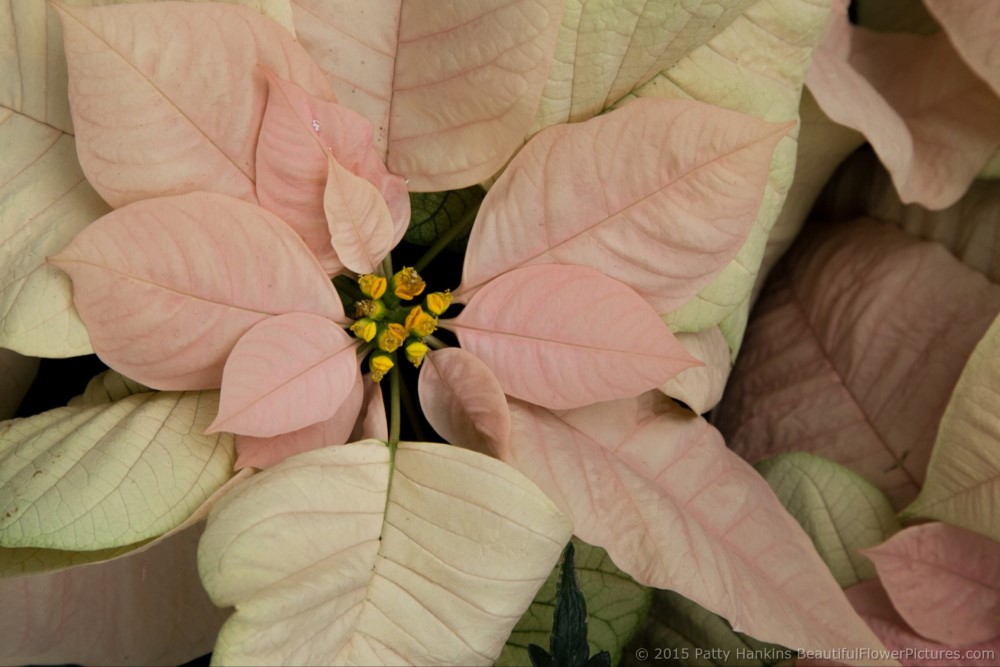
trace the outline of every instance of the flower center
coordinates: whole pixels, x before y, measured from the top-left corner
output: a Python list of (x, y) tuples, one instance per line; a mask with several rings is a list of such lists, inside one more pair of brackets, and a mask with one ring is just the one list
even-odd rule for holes
[(353, 308), (354, 323), (349, 327), (354, 335), (368, 343), (374, 342), (376, 349), (368, 361), (373, 381), (378, 382), (394, 367), (400, 350), (409, 362), (418, 368), (429, 350), (424, 339), (436, 330), (439, 316), (447, 310), (453, 298), (449, 290), (427, 294), (421, 303), (412, 302), (426, 289), (425, 282), (413, 268), (406, 267), (396, 273), (389, 279), (381, 275), (369, 274), (358, 276), (358, 287), (364, 298), (355, 302)]

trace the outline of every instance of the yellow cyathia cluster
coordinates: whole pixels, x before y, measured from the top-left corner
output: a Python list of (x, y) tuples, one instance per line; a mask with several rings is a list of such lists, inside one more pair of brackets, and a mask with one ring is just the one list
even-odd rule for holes
[(379, 382), (395, 365), (397, 352), (402, 347), (406, 359), (418, 368), (429, 350), (423, 339), (436, 331), (439, 316), (447, 310), (454, 298), (449, 290), (427, 294), (422, 304), (407, 304), (425, 291), (426, 284), (417, 271), (410, 267), (405, 267), (388, 279), (384, 276), (369, 274), (358, 276), (358, 286), (364, 298), (354, 303), (355, 322), (349, 328), (355, 336), (367, 342), (374, 342), (376, 350), (368, 360), (373, 381)]

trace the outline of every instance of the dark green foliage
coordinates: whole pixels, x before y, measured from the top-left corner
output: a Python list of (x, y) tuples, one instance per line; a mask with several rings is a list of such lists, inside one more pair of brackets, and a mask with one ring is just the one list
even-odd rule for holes
[(586, 603), (577, 581), (574, 562), (574, 548), (571, 541), (565, 550), (556, 599), (553, 627), (550, 637), (549, 652), (532, 643), (528, 648), (530, 658), (534, 667), (611, 667), (611, 657), (607, 651), (601, 651), (590, 658), (587, 637), (587, 621)]
[(410, 193), (411, 219), (404, 240), (417, 245), (429, 246), (435, 243), (443, 234), (456, 225), (463, 225), (468, 228), (449, 244), (448, 249), (459, 252), (464, 251), (474, 218), (485, 195), (484, 189), (477, 185), (458, 190), (435, 193)]

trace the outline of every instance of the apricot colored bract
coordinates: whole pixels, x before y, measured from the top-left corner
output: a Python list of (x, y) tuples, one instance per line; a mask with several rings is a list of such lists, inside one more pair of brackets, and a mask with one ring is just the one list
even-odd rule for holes
[[(546, 492), (574, 522), (574, 533), (586, 542), (604, 547), (616, 563), (642, 584), (674, 590), (730, 620), (734, 627), (759, 639), (805, 648), (879, 647), (877, 639), (851, 611), (838, 586), (806, 536), (765, 483), (744, 461), (727, 449), (719, 433), (700, 417), (693, 416), (656, 392), (634, 399), (610, 402), (575, 410), (553, 412), (518, 401), (511, 401), (512, 427), (509, 450), (503, 459), (528, 476)], [(740, 582), (736, 590), (724, 582)]]
[(659, 312), (670, 311), (687, 301), (712, 280), (736, 254), (748, 234), (761, 206), (772, 152), (791, 126), (764, 122), (753, 117), (692, 101), (642, 99), (583, 124), (555, 126), (537, 135), (514, 160), (485, 198), (468, 247), (458, 299), (466, 299), (488, 280), (523, 265), (560, 263), (590, 266), (632, 287)]
[(341, 302), (325, 273), (301, 239), (284, 222), (261, 208), (227, 196), (199, 192), (175, 197), (141, 201), (118, 210), (91, 225), (51, 261), (74, 279), (74, 298), (98, 354), (113, 368), (153, 388), (173, 390), (215, 388), (221, 385), (223, 365), (237, 340), (253, 326), (270, 315), (293, 312), (311, 312), (341, 322), (344, 318)]
[(1000, 543), (967, 530), (941, 523), (928, 523), (907, 528), (886, 542), (862, 552), (875, 563), (880, 579), (895, 607), (912, 628), (924, 637), (951, 646), (966, 646), (1000, 637)]
[(225, 194), (255, 203), (255, 148), (267, 97), (267, 83), (258, 63), (318, 94), (332, 95), (320, 69), (283, 27), (249, 9), (212, 3), (182, 4), (152, 2), (111, 7), (83, 8), (60, 4), (71, 81), (70, 94), (80, 160), (91, 184), (114, 207), (151, 197), (202, 190)]
[(541, 96), (564, 9), (564, 0), (485, 0), (472, 3), (462, 0), (390, 0), (374, 6), (367, 0), (348, 0), (333, 4), (325, 0), (293, 0), (292, 5), (298, 38), (327, 74), (342, 103), (363, 114), (376, 129), (375, 144), (391, 171), (409, 179), (411, 190), (434, 191), (458, 188), (489, 179), (522, 144)]
[(649, 304), (627, 286), (594, 270), (580, 266), (539, 265), (515, 269), (489, 282), (476, 294), (458, 318), (441, 323), (456, 333), (464, 349), (482, 359), (498, 378), (505, 394), (554, 409), (578, 407), (602, 401), (634, 396), (661, 385), (657, 378), (669, 378), (684, 369), (701, 364), (688, 355)]
[(312, 313), (288, 313), (263, 320), (241, 337), (227, 360), (223, 375), (222, 396), (218, 416), (208, 431), (224, 431), (260, 437), (289, 433), (331, 418), (351, 394), (358, 371), (356, 356), (357, 341), (333, 321)]

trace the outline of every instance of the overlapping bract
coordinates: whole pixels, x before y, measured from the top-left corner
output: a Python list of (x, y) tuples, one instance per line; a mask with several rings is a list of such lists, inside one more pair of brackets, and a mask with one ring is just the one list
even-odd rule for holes
[[(901, 663), (907, 667), (948, 666), (956, 663), (971, 667), (990, 667), (996, 660), (995, 656), (1000, 649), (1000, 637), (981, 642), (955, 647), (950, 647), (919, 635), (910, 628), (895, 607), (879, 581), (867, 581), (854, 586), (844, 591), (856, 611), (869, 625), (888, 649), (898, 652), (902, 657)], [(949, 649), (952, 655), (948, 656)]]
[(382, 442), (366, 441), (302, 454), (284, 461), (243, 485), (217, 504), (200, 548), (199, 567), (208, 592), (217, 604), (238, 609), (222, 629), (213, 660), (220, 665), (254, 662), (284, 664), (492, 664), (512, 628), (547, 577), (571, 531), (571, 525), (547, 497), (519, 472), (493, 459), (447, 445), (402, 442), (393, 451)]
[(340, 100), (369, 119), (376, 129), (375, 144), (391, 170), (406, 177), (415, 191), (449, 190), (484, 181), (501, 169), (526, 136), (540, 97), (559, 31), (564, 0), (488, 0), (471, 3), (460, 0), (389, 0), (374, 6), (366, 0), (330, 3), (325, 0), (294, 0), (292, 4), (296, 28), (302, 43), (327, 74)]
[[(277, 214), (298, 232), (329, 273), (338, 273), (345, 267), (360, 273), (370, 272), (406, 230), (410, 215), (409, 199), (403, 179), (391, 174), (373, 150), (373, 129), (367, 120), (344, 106), (313, 95), (291, 81), (285, 81), (266, 69), (269, 95), (256, 150), (258, 167), (256, 191), (262, 206)], [(364, 215), (367, 208), (374, 209), (375, 216)], [(353, 203), (351, 194), (360, 195)]]
[(177, 664), (210, 651), (227, 613), (214, 605), (197, 577), (196, 555), (201, 526), (193, 526), (158, 544), (156, 548), (80, 568), (0, 580), (0, 591), (5, 603), (5, 613), (0, 616), (0, 660), (7, 664), (60, 663), (72, 662), (126, 667), (138, 664)]
[[(642, 391), (656, 387), (689, 362), (683, 350), (656, 315), (664, 306), (658, 301), (669, 283), (678, 289), (670, 295), (671, 305), (680, 305), (729, 262), (742, 243), (764, 199), (764, 181), (774, 148), (787, 130), (787, 126), (771, 125), (730, 112), (721, 112), (700, 103), (648, 102), (635, 103), (593, 122), (546, 135), (550, 138), (558, 136), (559, 142), (540, 137), (528, 150), (536, 163), (515, 160), (510, 173), (516, 174), (502, 184), (514, 201), (528, 190), (526, 183), (539, 186), (529, 198), (550, 200), (563, 208), (564, 218), (547, 213), (540, 215), (529, 206), (511, 218), (530, 230), (555, 229), (563, 219), (572, 217), (591, 200), (576, 195), (602, 193), (616, 210), (642, 213), (639, 217), (609, 215), (597, 224), (611, 236), (602, 236), (590, 229), (575, 230), (578, 236), (601, 236), (595, 244), (583, 244), (571, 253), (556, 252), (548, 237), (542, 243), (542, 249), (560, 255), (556, 264), (592, 264), (592, 268), (548, 266), (521, 267), (519, 263), (502, 267), (477, 285), (478, 291), (452, 325), (467, 348), (478, 352), (507, 393), (522, 396), (549, 407), (578, 408), (598, 400), (630, 399)], [(331, 122), (317, 107), (332, 104), (318, 84), (313, 90), (297, 89), (310, 99), (299, 106), (288, 102), (298, 93), (288, 93), (295, 85), (258, 69), (251, 74), (256, 87), (264, 76), (268, 81), (270, 93), (260, 126), (266, 127), (271, 101), (285, 100), (285, 126), (295, 129), (301, 146), (320, 147), (318, 154), (314, 149), (310, 161), (326, 167), (322, 174), (309, 168), (302, 200), (296, 191), (283, 198), (287, 185), (295, 180), (295, 160), (285, 160), (283, 175), (271, 192), (271, 201), (289, 205), (289, 210), (302, 211), (301, 201), (309, 200), (308, 225), (297, 230), (305, 243), (298, 240), (248, 251), (245, 247), (230, 264), (258, 268), (274, 254), (291, 253), (301, 257), (307, 247), (318, 259), (304, 262), (310, 275), (302, 281), (316, 283), (320, 274), (337, 270), (339, 265), (359, 271), (372, 269), (391, 245), (387, 221), (396, 223), (392, 237), (400, 232), (391, 200), (383, 211), (381, 198), (391, 199), (375, 178), (366, 177), (334, 146), (328, 155), (314, 140)], [(255, 338), (252, 332), (271, 328), (280, 329), (293, 320), (299, 325), (311, 320), (337, 340), (327, 352), (337, 352), (336, 368), (345, 369), (344, 337), (333, 333), (334, 321), (343, 319), (340, 313), (321, 312), (316, 308), (295, 308), (260, 312), (256, 322), (252, 313), (234, 327), (250, 333), (228, 336), (216, 344), (208, 361), (201, 360), (209, 369), (188, 371), (195, 376), (204, 371), (202, 382), (217, 382), (220, 361), (234, 349), (232, 364), (222, 375), (223, 395), (227, 397), (227, 377), (234, 378), (230, 387), (258, 393), (242, 400), (218, 425), (236, 428), (232, 414), (253, 415), (254, 424), (238, 426), (240, 430), (270, 439), (285, 429), (294, 429), (295, 444), (268, 442), (284, 454), (324, 444), (334, 431), (339, 439), (356, 411), (352, 408), (341, 415), (342, 402), (357, 397), (357, 367), (344, 374), (341, 386), (320, 386), (317, 400), (307, 400), (307, 389), (319, 386), (301, 379), (314, 376), (312, 370), (326, 366), (329, 359), (318, 347), (306, 353), (295, 346), (302, 340), (273, 333)], [(537, 32), (527, 31), (527, 48), (517, 48), (512, 55), (504, 51), (498, 61), (503, 66), (518, 65), (531, 74), (527, 94), (519, 89), (513, 115), (515, 120), (503, 135), (504, 141), (517, 134), (525, 117), (524, 108), (531, 105), (535, 79), (542, 81), (537, 63), (524, 57), (544, 49), (559, 3), (498, 3), (495, 8), (496, 15), (522, 14)], [(655, 224), (643, 226), (638, 218), (654, 214), (645, 201), (651, 197), (684, 220), (677, 230), (686, 247), (671, 254), (675, 265), (684, 268), (683, 275), (670, 275), (662, 282), (658, 266), (644, 266), (638, 279), (623, 265), (644, 255), (650, 230), (658, 228)], [(818, 633), (817, 646), (849, 641), (872, 645), (872, 638), (851, 625), (850, 618), (842, 624), (830, 621), (830, 613), (823, 611), (796, 626), (778, 640), (805, 643), (808, 630)], [(252, 158), (258, 162), (239, 170), (252, 182), (261, 205), (270, 208), (261, 193), (262, 161), (286, 159), (292, 149), (279, 143), (272, 156), (263, 158), (265, 142), (261, 139)], [(283, 355), (277, 375), (260, 375), (261, 368), (272, 364), (253, 364), (262, 358), (256, 350), (244, 359), (243, 352), (258, 342), (263, 349), (288, 344), (295, 354)], [(754, 616), (716, 589), (695, 593), (738, 620)], [(596, 167), (583, 173), (568, 191), (554, 186), (586, 158)], [(393, 140), (398, 147), (408, 138), (398, 133), (411, 119), (393, 117), (394, 131), (389, 134), (390, 165), (403, 163), (393, 161)], [(81, 272), (87, 259), (75, 256), (72, 248), (57, 259), (68, 266), (74, 261)], [(211, 295), (195, 299), (197, 308), (229, 307)], [(636, 469), (651, 454), (650, 447), (637, 447), (630, 465)], [(663, 574), (630, 561), (628, 566), (653, 581)], [(501, 164), (508, 154), (492, 149), (481, 164)], [(768, 637), (778, 632), (766, 615), (758, 629)], [(295, 270), (286, 275), (269, 275), (269, 286), (280, 291), (281, 279), (292, 276)], [(503, 343), (482, 344), (482, 340), (507, 341), (514, 337), (524, 344), (521, 350)], [(420, 41), (420, 34), (399, 30), (403, 42)], [(101, 354), (112, 361), (116, 352), (114, 344), (105, 344)], [(707, 449), (709, 458), (722, 452), (717, 437)], [(332, 291), (328, 285), (318, 290), (324, 308)], [(392, 91), (403, 101), (410, 91), (393, 83)], [(495, 430), (491, 449), (504, 440), (502, 426)], [(483, 51), (488, 59), (505, 40), (498, 40)], [(371, 162), (372, 151), (367, 145), (361, 147), (362, 162)], [(659, 181), (651, 187), (638, 176), (655, 174)], [(316, 193), (321, 193), (327, 201), (320, 202), (323, 215), (316, 214)], [(601, 253), (601, 243), (617, 245), (614, 253)], [(483, 204), (487, 214), (497, 215), (498, 204)], [(587, 363), (596, 359), (598, 369), (589, 375), (585, 372)], [(226, 641), (249, 636), (238, 631), (230, 631)], [(435, 89), (439, 81), (429, 81), (413, 87)], [(802, 553), (799, 536), (792, 539), (796, 556)], [(472, 249), (469, 253), (482, 259), (491, 251)], [(197, 272), (196, 263), (187, 258), (183, 268)], [(303, 363), (294, 368), (283, 362), (296, 357)], [(488, 24), (492, 21), (472, 15), (473, 23)], [(315, 407), (324, 397), (331, 400), (321, 411)], [(232, 204), (243, 213), (253, 204)], [(323, 229), (322, 224), (338, 225), (345, 221), (349, 226)], [(135, 247), (141, 247), (145, 241), (135, 232)], [(160, 327), (146, 323), (146, 330), (155, 334)], [(595, 303), (593, 296), (599, 294), (607, 298), (604, 303)], [(594, 269), (611, 274), (623, 282), (598, 274)], [(369, 658), (373, 655), (361, 652), (353, 655), (358, 659)], [(353, 648), (364, 648), (364, 641), (352, 641)], [(222, 643), (220, 650), (227, 653), (233, 644)], [(255, 461), (273, 463), (274, 457), (262, 457)], [(118, 332), (122, 340), (131, 340), (135, 336)], [(249, 191), (237, 187), (233, 194), (246, 195)], [(658, 238), (658, 246), (669, 245), (669, 239)], [(677, 123), (659, 122), (678, 117), (685, 119)], [(458, 80), (459, 90), (469, 78), (460, 76)], [(216, 249), (224, 254), (230, 251), (221, 243)], [(259, 223), (250, 222), (247, 229), (262, 228)], [(538, 364), (525, 362), (525, 355), (538, 360)], [(645, 135), (637, 141), (638, 128), (644, 128)], [(259, 219), (268, 217), (260, 213), (246, 216)], [(627, 170), (631, 163), (641, 168), (634, 172)], [(156, 338), (145, 343), (151, 347), (160, 342)], [(538, 166), (539, 161), (552, 168), (552, 172)], [(283, 421), (267, 417), (272, 414), (282, 415)], [(423, 119), (418, 114), (413, 122), (420, 126)], [(247, 155), (246, 146), (241, 146), (239, 156)], [(262, 386), (250, 387), (250, 377)], [(398, 195), (400, 180), (392, 181)], [(677, 135), (671, 145), (668, 135), (672, 132)], [(227, 168), (211, 174), (212, 178), (224, 173)], [(693, 145), (684, 143), (684, 139), (697, 139)], [(723, 489), (718, 498), (727, 497), (728, 490)], [(723, 589), (729, 575), (723, 572)], [(596, 259), (585, 257), (591, 249)], [(267, 391), (279, 384), (281, 391)], [(97, 230), (108, 227), (103, 223), (98, 223)], [(808, 579), (816, 573), (807, 568)], [(695, 279), (691, 271), (703, 272)], [(835, 609), (839, 601), (834, 601), (829, 609)], [(652, 275), (653, 288), (646, 284)], [(767, 592), (756, 591), (769, 600)], [(118, 261), (125, 254), (120, 247)], [(524, 455), (530, 460), (537, 452)], [(526, 410), (546, 411), (528, 406)], [(715, 571), (705, 577), (720, 576)], [(795, 598), (786, 594), (784, 602)], [(656, 132), (656, 142), (649, 139)], [(731, 208), (737, 211), (728, 218)], [(211, 182), (203, 187), (215, 188)], [(691, 262), (689, 255), (699, 256)], [(240, 392), (228, 391), (234, 397)], [(610, 218), (615, 224), (605, 225)]]
[[(598, 404), (572, 410), (552, 411), (516, 400), (510, 402), (510, 438), (505, 442), (489, 441), (497, 456), (530, 477), (574, 521), (574, 531), (581, 539), (606, 549), (615, 563), (642, 584), (675, 590), (729, 619), (738, 628), (758, 638), (804, 648), (834, 647), (846, 641), (854, 645), (879, 646), (872, 635), (854, 616), (809, 540), (757, 473), (727, 449), (718, 433), (707, 423), (653, 391), (637, 398)], [(482, 414), (482, 405), (498, 405), (503, 398), (498, 387), (492, 390), (458, 353), (439, 360), (433, 373), (446, 377), (464, 369), (479, 391), (427, 406), (427, 415), (432, 425), (446, 433), (460, 435), (454, 424), (466, 424), (465, 430), (500, 431), (489, 426), (502, 418)], [(794, 619), (782, 610), (795, 608)]]
[[(1000, 145), (1000, 97), (989, 72), (996, 71), (1000, 55), (988, 48), (989, 39), (963, 39), (961, 33), (954, 42), (968, 63), (957, 52), (945, 31), (928, 36), (900, 33), (878, 33), (849, 25), (845, 3), (838, 3), (816, 54), (806, 82), (824, 112), (837, 122), (860, 131), (872, 145), (891, 174), (903, 202), (918, 202), (932, 209), (946, 208), (958, 200)], [(931, 6), (958, 31), (964, 31), (971, 14), (946, 1)], [(983, 7), (984, 27), (995, 21), (996, 8)]]
[(1000, 344), (1000, 316), (992, 324), (971, 355), (944, 414), (927, 471), (927, 481), (919, 496), (906, 510), (907, 515), (934, 518), (981, 533), (1000, 541), (998, 521), (1000, 514), (1000, 462), (997, 455), (1000, 432), (997, 407), (1000, 402), (1000, 367), (998, 351)]
[(157, 389), (178, 390), (220, 387), (224, 365), (234, 345), (251, 327), (272, 315), (295, 312), (314, 313), (336, 321), (344, 321), (342, 303), (312, 254), (287, 225), (264, 209), (223, 195), (198, 192), (179, 196), (137, 202), (117, 210), (92, 224), (51, 261), (74, 278), (74, 299), (98, 356), (125, 375)]
[[(253, 383), (239, 368), (251, 341), (270, 316), (296, 316), (299, 333), (284, 329), (293, 348), (298, 335), (331, 342), (322, 318), (344, 323), (332, 287), (321, 287), (317, 260), (304, 258), (307, 247), (325, 270), (372, 271), (398, 237), (407, 212), (398, 177), (388, 174), (375, 155), (364, 121), (330, 101), (323, 84), (299, 78), (316, 93), (261, 67), (232, 72), (230, 87), (242, 85), (255, 92), (265, 80), (267, 95), (243, 92), (235, 102), (252, 107), (239, 136), (259, 134), (252, 166), (243, 173), (260, 194), (260, 202), (293, 219), (303, 243), (276, 230), (283, 224), (259, 208), (214, 194), (195, 193), (166, 201), (180, 210), (151, 212), (138, 202), (103, 219), (54, 260), (76, 277), (79, 304), (102, 359), (149, 386), (174, 389), (219, 386), (221, 375), (223, 413), (216, 426), (254, 437), (276, 437), (331, 419), (348, 395), (354, 376), (343, 361), (344, 373), (310, 401), (309, 373), (257, 363), (258, 352), (249, 355)], [(692, 362), (658, 317), (654, 294), (662, 281), (646, 284), (664, 271), (652, 265), (635, 275), (624, 271), (623, 257), (641, 253), (648, 235), (629, 233), (635, 215), (654, 216), (655, 202), (686, 213), (673, 235), (683, 239), (675, 257), (697, 256), (697, 271), (708, 279), (732, 257), (760, 205), (765, 180), (758, 175), (786, 128), (696, 103), (647, 100), (576, 127), (545, 132), (516, 160), (498, 188), (508, 193), (526, 192), (526, 177), (542, 187), (532, 194), (579, 207), (572, 190), (559, 189), (560, 173), (540, 169), (539, 160), (556, 171), (588, 159), (602, 168), (578, 175), (577, 186), (609, 196), (606, 213), (593, 222), (615, 237), (618, 260), (589, 253), (588, 246), (555, 248), (566, 244), (550, 235), (535, 244), (558, 261), (604, 266), (625, 283), (581, 267), (518, 268), (523, 261), (495, 263), (496, 250), (473, 244), (467, 269), (495, 266), (478, 278), (481, 293), (452, 324), (462, 341), (493, 369), (508, 393), (551, 407), (565, 408), (632, 396), (660, 385)], [(549, 210), (509, 216), (509, 201), (497, 195), (483, 204), (479, 228), (495, 229), (498, 210), (524, 229), (556, 229), (559, 220)], [(147, 144), (143, 159), (164, 161), (178, 175), (194, 170), (193, 187), (216, 188), (216, 183), (198, 178), (201, 161)], [(97, 32), (127, 32), (139, 9), (126, 13), (83, 14), (77, 21)], [(224, 123), (209, 109), (187, 114), (187, 121), (209, 138)], [(153, 108), (175, 109), (200, 103), (183, 84), (179, 93), (159, 95)], [(140, 294), (166, 300), (158, 318), (143, 308), (120, 307)], [(70, 53), (76, 71), (101, 64), (103, 55), (80, 48)], [(133, 276), (136, 291), (116, 301), (110, 288), (119, 272)], [(690, 271), (679, 276), (667, 270), (674, 299), (692, 294)], [(282, 46), (281, 58), (294, 63), (309, 57), (292, 47)], [(142, 368), (152, 355), (171, 362), (169, 378), (161, 367)], [(148, 18), (171, 22), (176, 14), (147, 7)], [(150, 111), (140, 104), (113, 112), (141, 117)], [(221, 24), (229, 15), (216, 11), (206, 15), (206, 23)], [(238, 289), (255, 294), (262, 303), (244, 303)], [(735, 213), (723, 213), (722, 200), (740, 203)], [(175, 254), (157, 263), (154, 253), (162, 247)], [(685, 137), (685, 143), (664, 151), (670, 137)], [(251, 49), (243, 58), (272, 62)], [(579, 372), (597, 360), (601, 372)], [(637, 178), (648, 171), (656, 180), (647, 184)], [(74, 76), (75, 85), (86, 88), (90, 81)], [(704, 234), (723, 219), (719, 234)], [(245, 30), (241, 13), (229, 16)], [(178, 30), (194, 18), (186, 12)], [(245, 237), (241, 243), (225, 243), (229, 237)], [(246, 147), (222, 152), (231, 158)], [(220, 321), (228, 313), (239, 315), (231, 322)], [(208, 143), (240, 144), (233, 138)], [(687, 210), (702, 200), (710, 207)], [(247, 48), (237, 38), (230, 49)], [(628, 142), (613, 153), (611, 143)], [(142, 266), (127, 268), (131, 256)], [(522, 363), (533, 354), (539, 363)]]
[(809, 451), (849, 466), (887, 494), (899, 510), (915, 497), (922, 484), (940, 418), (971, 351), (1000, 309), (1000, 289), (934, 244), (918, 241), (889, 225), (865, 218), (850, 224), (815, 229), (803, 238), (777, 271), (760, 303), (716, 422), (734, 450), (752, 461), (788, 451)]
[(929, 523), (908, 528), (883, 544), (864, 552), (875, 564), (881, 581), (896, 608), (912, 628), (925, 637), (952, 646), (970, 645), (1000, 637), (1000, 543), (972, 532), (942, 523)]
[(60, 5), (70, 77), (70, 95), (80, 161), (91, 184), (114, 207), (147, 198), (200, 190), (218, 192), (256, 203), (254, 150), (267, 99), (267, 83), (258, 62), (281, 76), (329, 98), (333, 95), (321, 71), (283, 27), (248, 9), (211, 4), (184, 5), (159, 3), (86, 9)]
[(761, 207), (771, 154), (791, 126), (768, 123), (746, 115), (697, 102), (642, 99), (581, 125), (559, 125), (539, 134), (517, 156), (486, 197), (469, 243), (459, 297), (474, 293), (488, 280), (518, 267), (541, 263), (563, 263), (590, 266), (631, 286), (661, 314), (682, 305), (718, 274), (740, 249)]

